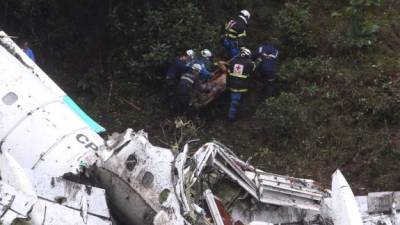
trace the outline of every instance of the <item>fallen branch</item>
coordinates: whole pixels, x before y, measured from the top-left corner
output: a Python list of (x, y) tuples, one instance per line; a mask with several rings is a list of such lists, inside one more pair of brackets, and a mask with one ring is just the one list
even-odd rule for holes
[(0, 38), (4, 38), (17, 39), (18, 37), (19, 36), (14, 36), (4, 35), (0, 35)]
[(129, 105), (133, 108), (142, 113), (145, 113), (145, 111), (141, 108), (130, 101), (123, 97), (119, 97), (120, 100), (125, 103)]

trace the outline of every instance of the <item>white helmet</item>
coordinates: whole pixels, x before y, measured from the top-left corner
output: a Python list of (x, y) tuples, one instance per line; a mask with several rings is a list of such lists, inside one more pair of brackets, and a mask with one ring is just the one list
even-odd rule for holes
[(244, 47), (241, 47), (240, 51), (241, 55), (242, 56), (246, 56), (251, 57), (251, 52), (248, 48)]
[(250, 19), (250, 14), (248, 10), (241, 10), (240, 13), (240, 15), (244, 16), (247, 20)]
[(186, 55), (192, 58), (196, 57), (195, 56), (195, 54), (194, 50), (190, 49), (186, 51)]
[(212, 52), (208, 49), (204, 49), (201, 51), (201, 55), (206, 58), (210, 58), (212, 56)]
[(201, 71), (202, 67), (201, 65), (196, 63), (197, 64), (194, 64), (191, 66), (192, 70), (197, 71), (199, 71), (197, 72)]

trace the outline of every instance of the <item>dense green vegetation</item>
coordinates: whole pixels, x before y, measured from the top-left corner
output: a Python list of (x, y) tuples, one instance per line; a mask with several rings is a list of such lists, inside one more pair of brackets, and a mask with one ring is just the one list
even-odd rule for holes
[[(38, 57), (38, 63), (95, 118), (111, 131), (120, 131), (128, 127), (146, 130), (154, 143), (170, 146), (190, 138), (200, 138), (204, 141), (214, 138), (230, 146), (243, 157), (253, 157), (252, 162), (266, 170), (313, 178), (327, 183), (333, 170), (339, 166), (359, 192), (380, 189), (400, 189), (399, 161), (400, 157), (400, 137), (398, 133), (400, 114), (399, 96), (400, 76), (400, 54), (397, 50), (400, 46), (400, 2), (388, 0), (342, 0), (338, 1), (216, 0), (191, 1), (185, 0), (120, 1), (90, 0), (77, 3), (73, 1), (27, 0), (7, 0), (1, 2), (0, 26), (8, 33), (29, 39)], [(252, 49), (267, 41), (276, 44), (280, 50), (279, 69), (279, 95), (269, 99), (259, 99), (259, 83), (256, 74), (252, 80), (252, 90), (242, 103), (241, 118), (234, 125), (225, 122), (228, 100), (224, 95), (208, 108), (200, 111), (200, 117), (190, 122), (175, 122), (174, 116), (166, 106), (163, 80), (168, 60), (189, 48), (211, 48), (219, 58), (226, 58), (225, 53), (220, 44), (219, 30), (222, 24), (244, 7), (252, 13), (246, 45)]]

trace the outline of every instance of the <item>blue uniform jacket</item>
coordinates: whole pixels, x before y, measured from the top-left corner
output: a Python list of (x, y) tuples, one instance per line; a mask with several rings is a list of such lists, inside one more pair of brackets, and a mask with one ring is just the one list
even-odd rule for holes
[(35, 57), (33, 51), (29, 48), (25, 49), (23, 49), (23, 50), (28, 57), (34, 62), (35, 62)]
[(189, 64), (189, 68), (190, 67), (195, 64), (197, 64), (201, 65), (201, 69), (202, 68), (200, 72), (200, 79), (205, 80), (210, 79), (211, 77), (211, 71), (210, 73), (211, 67), (211, 62), (207, 59), (203, 57), (200, 57), (195, 59)]
[(177, 79), (183, 74), (186, 72), (188, 72), (190, 67), (188, 67), (188, 63), (184, 60), (180, 58), (176, 58), (171, 64), (169, 68), (168, 69), (166, 77), (168, 79)]
[(258, 60), (257, 59), (262, 61), (258, 64), (258, 69), (263, 75), (263, 73), (267, 73), (276, 72), (276, 64), (279, 52), (278, 51), (272, 44), (268, 44), (261, 46), (257, 49), (256, 53), (253, 57), (254, 60)]

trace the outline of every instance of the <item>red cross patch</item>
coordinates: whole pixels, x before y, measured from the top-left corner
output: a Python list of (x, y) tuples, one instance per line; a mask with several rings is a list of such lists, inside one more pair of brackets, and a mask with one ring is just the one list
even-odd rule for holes
[(243, 74), (243, 70), (244, 66), (240, 64), (236, 64), (234, 65), (234, 69), (233, 73), (241, 75)]

